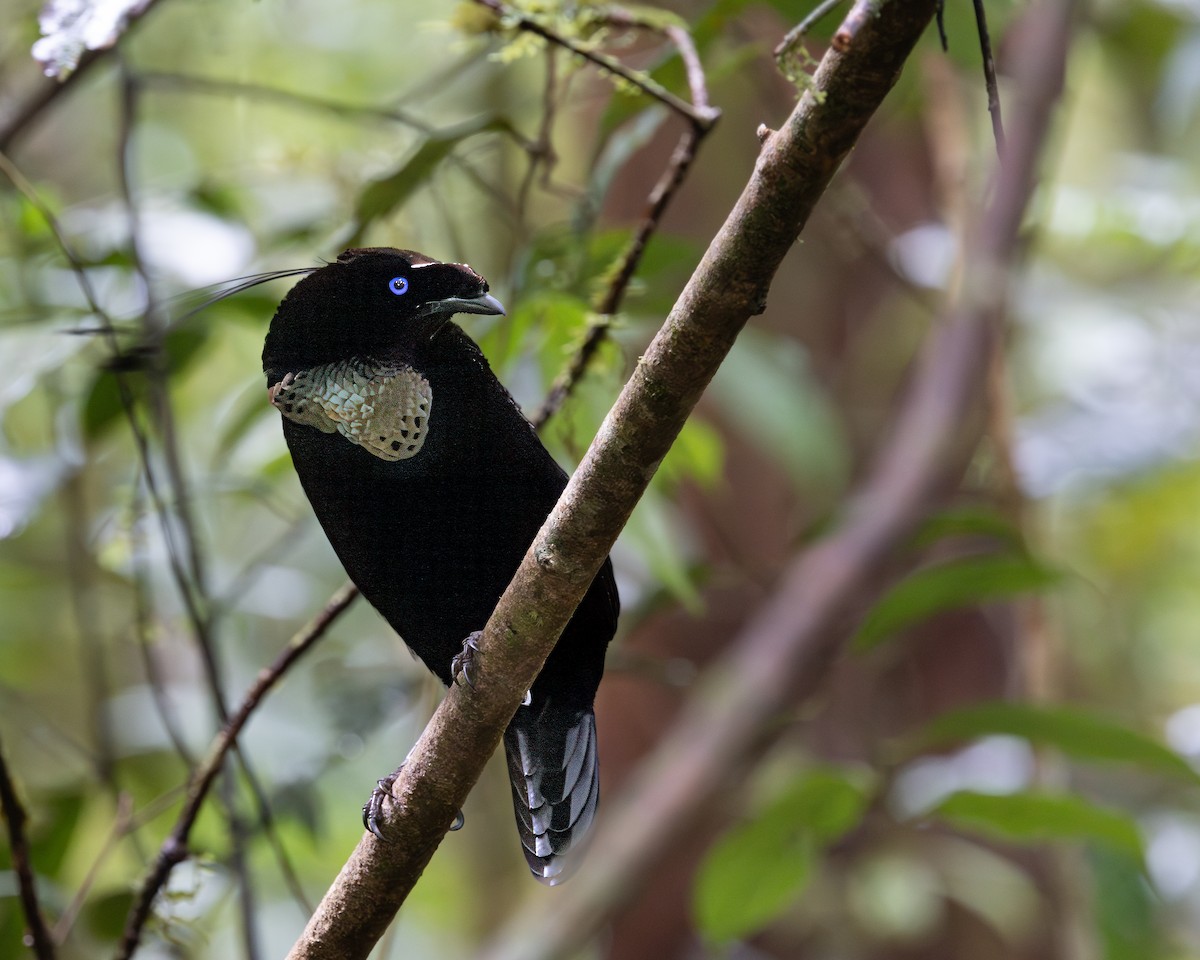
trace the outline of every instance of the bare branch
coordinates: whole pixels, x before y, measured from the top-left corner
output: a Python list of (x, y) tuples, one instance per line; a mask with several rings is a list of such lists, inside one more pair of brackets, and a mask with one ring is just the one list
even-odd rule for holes
[(844, 0), (824, 0), (815, 8), (798, 24), (789, 31), (774, 49), (773, 55), (778, 59), (785, 55), (812, 27)]
[(158, 71), (143, 71), (137, 75), (138, 83), (146, 87), (227, 97), (243, 97), (332, 114), (339, 117), (354, 117), (370, 121), (385, 120), (409, 127), (427, 136), (436, 133), (436, 128), (408, 112), (396, 107), (382, 107), (338, 101), (314, 95), (261, 84), (188, 74)]
[[(593, 317), (583, 341), (563, 371), (555, 380), (542, 404), (530, 419), (538, 430), (560, 409), (582, 378), (609, 333), (613, 318), (617, 313), (650, 239), (659, 227), (669, 204), (683, 183), (701, 143), (713, 127), (692, 122), (681, 137), (663, 173), (648, 196), (646, 212), (612, 272), (608, 285), (595, 304)], [(709, 106), (706, 78), (690, 35), (679, 26), (665, 26), (662, 31), (676, 47), (684, 63), (694, 108), (708, 112), (715, 120), (720, 112)], [(625, 11), (608, 14), (619, 25), (655, 28), (636, 19)]]
[(199, 767), (193, 772), (185, 803), (170, 834), (163, 844), (152, 868), (144, 880), (126, 921), (126, 928), (116, 957), (121, 960), (131, 957), (136, 948), (155, 897), (162, 888), (174, 866), (186, 858), (188, 838), (204, 800), (245, 724), (266, 695), (299, 657), (308, 651), (358, 595), (357, 587), (348, 583), (336, 593), (318, 615), (296, 634), (270, 667), (261, 671), (255, 683), (246, 693), (241, 704), (212, 743)]
[(991, 117), (995, 142), (998, 156), (1004, 154), (1004, 131), (996, 73), (985, 9), (983, 0), (973, 0), (979, 38), (988, 102), (988, 109)]
[(681, 137), (666, 168), (648, 198), (647, 211), (613, 271), (611, 279), (594, 308), (594, 316), (583, 341), (572, 357), (563, 373), (555, 380), (542, 404), (529, 419), (539, 430), (563, 405), (585, 373), (611, 328), (612, 319), (618, 311), (650, 238), (657, 230), (668, 205), (683, 182), (694, 159), (704, 132), (696, 128), (688, 128)]
[(650, 97), (659, 101), (698, 127), (709, 128), (716, 120), (720, 113), (705, 105), (688, 103), (643, 73), (631, 69), (615, 58), (586, 46), (561, 34), (534, 18), (510, 7), (499, 0), (475, 0), (480, 4), (491, 10), (499, 17), (513, 24), (519, 29), (532, 33), (564, 48), (637, 88)]
[[(382, 934), (431, 857), (517, 707), (679, 430), (746, 321), (762, 309), (772, 278), (836, 170), (897, 77), (903, 63), (934, 12), (934, 0), (890, 4), (859, 35), (849, 54), (829, 53), (813, 84), (779, 132), (768, 137), (744, 192), (626, 386), (564, 494), (539, 533), (483, 633), (473, 689), (451, 688), (410, 755), (395, 787), (385, 829), (390, 843), (365, 835), (290, 954), (291, 958), (364, 957)], [(588, 866), (599, 876), (601, 860)]]
[(1044, 0), (1036, 10), (1039, 41), (1021, 72), (1025, 82), (1018, 124), (1002, 159), (993, 200), (969, 245), (968, 268), (960, 296), (923, 350), (912, 388), (873, 471), (850, 502), (841, 527), (799, 557), (787, 568), (774, 594), (725, 655), (706, 672), (679, 720), (635, 773), (623, 795), (598, 826), (593, 845), (604, 853), (589, 864), (548, 910), (532, 909), (515, 917), (484, 956), (488, 960), (549, 960), (564, 956), (587, 939), (616, 907), (632, 898), (653, 879), (655, 862), (687, 831), (697, 815), (770, 737), (771, 722), (783, 711), (792, 712), (824, 685), (830, 666), (845, 647), (844, 616), (881, 563), (919, 521), (925, 505), (954, 464), (963, 429), (963, 413), (986, 402), (985, 371), (999, 337), (1010, 275), (1020, 255), (1018, 227), (1030, 197), (1053, 106), (1059, 95), (1075, 0)]
[(0, 810), (7, 828), (7, 834), (12, 857), (13, 869), (17, 877), (20, 899), (34, 954), (39, 960), (54, 960), (56, 952), (54, 943), (41, 912), (25, 829), (27, 814), (19, 799), (0, 745)]

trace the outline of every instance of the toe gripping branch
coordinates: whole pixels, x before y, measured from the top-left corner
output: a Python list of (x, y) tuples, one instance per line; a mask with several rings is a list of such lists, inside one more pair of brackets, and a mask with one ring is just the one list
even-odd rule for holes
[[(475, 684), (470, 672), (479, 649), (479, 642), (482, 637), (482, 631), (473, 631), (463, 642), (462, 651), (451, 660), (451, 677), (456, 684), (460, 675), (470, 689), (474, 690)], [(522, 706), (530, 706), (532, 702), (532, 696), (531, 691), (527, 691), (522, 701)]]
[[(396, 802), (391, 790), (405, 767), (402, 763), (394, 772), (379, 780), (362, 809), (362, 820), (364, 828), (381, 841), (388, 842), (383, 830), (383, 807), (385, 801)], [(463, 642), (462, 651), (451, 660), (451, 678), (456, 684), (460, 675), (469, 688), (474, 689), (474, 682), (471, 671), (483, 631), (473, 631)], [(453, 832), (462, 828), (466, 821), (460, 809), (449, 829)], [(523, 701), (524, 706), (529, 706), (532, 700), (531, 693), (527, 692)]]
[(377, 781), (377, 785), (372, 791), (367, 802), (362, 807), (362, 818), (363, 826), (380, 841), (386, 842), (387, 838), (382, 830), (381, 825), (384, 800), (393, 801), (392, 788), (404, 768), (402, 763), (393, 773)]
[[(381, 842), (388, 842), (388, 838), (383, 831), (383, 805), (385, 801), (396, 802), (392, 790), (406, 764), (402, 763), (395, 771), (382, 779), (378, 780), (367, 801), (362, 807), (362, 822), (364, 827)], [(465, 823), (465, 818), (461, 810), (457, 810), (453, 823), (448, 827), (451, 832), (461, 829)]]
[[(362, 809), (362, 820), (364, 828), (381, 841), (387, 842), (387, 838), (383, 831), (383, 808), (385, 801), (396, 802), (391, 790), (406, 765), (402, 763), (393, 773), (379, 780)], [(482, 633), (476, 630), (464, 640), (461, 652), (451, 660), (451, 678), (456, 683), (460, 674), (468, 686), (474, 690), (474, 684), (471, 674), (471, 669)], [(466, 821), (460, 809), (449, 829), (455, 831), (460, 830)]]
[(479, 642), (482, 636), (482, 631), (473, 631), (463, 642), (461, 652), (451, 660), (451, 679), (457, 683), (460, 673), (468, 687), (474, 689), (475, 685), (470, 671), (474, 663), (476, 653), (479, 651)]

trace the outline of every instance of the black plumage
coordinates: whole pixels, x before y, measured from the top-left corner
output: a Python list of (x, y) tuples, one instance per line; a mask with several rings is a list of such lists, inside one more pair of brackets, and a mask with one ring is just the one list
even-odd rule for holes
[[(443, 683), (453, 682), (452, 662), (471, 633), (481, 630), (535, 535), (565, 486), (566, 478), (472, 340), (449, 318), (456, 313), (502, 314), (484, 279), (463, 264), (443, 264), (411, 251), (371, 248), (350, 250), (298, 282), (278, 307), (266, 339), (263, 360), (271, 402), (282, 412), (284, 434), (305, 492), (333, 548), (360, 591)], [(519, 831), (531, 871), (545, 883), (558, 882), (564, 854), (592, 822), (599, 794), (593, 702), (620, 607), (610, 562), (606, 561), (504, 735)]]

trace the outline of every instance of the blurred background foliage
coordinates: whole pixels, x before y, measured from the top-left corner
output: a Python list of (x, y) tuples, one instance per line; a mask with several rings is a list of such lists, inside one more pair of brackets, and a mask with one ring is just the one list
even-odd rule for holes
[[(468, 323), (519, 402), (534, 410), (587, 332), (593, 306), (683, 128), (665, 108), (530, 37), (497, 34), (491, 14), (469, 3), (175, 0), (159, 3), (107, 59), (28, 128), (8, 152), (60, 225), (117, 329), (107, 338), (38, 206), (16, 189), (0, 189), (0, 738), (27, 809), (40, 895), (67, 958), (111, 954), (135, 885), (171, 825), (188, 769), (219, 727), (213, 685), (230, 704), (345, 578), (300, 493), (260, 376), (261, 338), (287, 281), (253, 289), (192, 315), (201, 287), (261, 270), (313, 265), (352, 242), (398, 245), (473, 264), (510, 308), (509, 318)], [(588, 950), (594, 957), (1087, 958), (1170, 960), (1200, 954), (1200, 353), (1200, 5), (1193, 0), (1093, 0), (1079, 29), (1054, 142), (1032, 213), (1005, 359), (990, 372), (987, 437), (845, 629), (855, 646), (816, 700), (779, 719), (783, 732)], [(887, 426), (916, 348), (954, 283), (961, 230), (986, 190), (994, 155), (970, 4), (946, 0), (947, 55), (929, 35), (781, 270), (766, 309), (737, 345), (614, 552), (625, 609), (599, 705), (605, 795), (612, 797), (686, 697), (692, 681), (770, 592), (780, 566), (836, 518)], [(149, 928), (145, 957), (280, 956), (360, 834), (357, 806), (414, 741), (439, 692), (380, 619), (359, 602), (257, 712), (241, 742), (245, 763), (211, 799)], [(653, 239), (607, 342), (543, 437), (570, 468), (745, 182), (757, 150), (755, 126), (780, 122), (797, 94), (772, 63), (771, 48), (814, 5), (808, 0), (695, 0), (637, 14), (692, 29), (721, 119)], [(493, 764), (377, 955), (469, 957), (519, 901), (556, 896), (525, 879), (501, 769)], [(545, 4), (535, 9), (687, 96), (679, 60), (652, 34), (597, 30), (584, 8)], [(3, 0), (0, 121), (36, 88), (37, 4)], [(19, 956), (23, 925), (8, 848), (0, 845), (0, 956)], [(1006, 53), (1023, 42), (1023, 2), (988, 2), (1004, 94)], [(125, 383), (158, 487), (149, 489), (118, 381)], [(197, 621), (212, 637), (215, 659), (207, 668), (195, 640)], [(815, 26), (809, 48), (819, 56), (837, 15)]]

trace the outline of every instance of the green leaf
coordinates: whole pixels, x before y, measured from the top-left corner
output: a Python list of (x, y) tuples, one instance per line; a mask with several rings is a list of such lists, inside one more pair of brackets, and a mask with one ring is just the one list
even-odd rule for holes
[[(120, 391), (117, 376), (108, 370), (102, 370), (97, 373), (84, 403), (83, 416), (84, 435), (89, 439), (97, 439), (106, 432), (123, 412)], [(126, 377), (126, 381), (131, 387), (135, 384), (142, 386), (141, 377)]]
[(503, 322), (495, 324), (485, 338), (479, 339), (494, 367), (502, 370), (533, 353), (538, 359), (547, 383), (557, 376), (584, 337), (590, 315), (586, 301), (569, 293), (545, 289), (521, 298), (519, 304)]
[(891, 589), (872, 608), (854, 639), (853, 648), (859, 652), (871, 649), (892, 634), (940, 612), (1045, 589), (1055, 585), (1062, 579), (1061, 573), (1039, 563), (1027, 556), (1015, 554), (966, 557), (916, 571)]
[(90, 933), (106, 940), (115, 941), (123, 932), (129, 908), (133, 899), (133, 890), (121, 888), (91, 897), (86, 901), (83, 912), (83, 919)]
[(860, 822), (868, 804), (870, 781), (859, 771), (828, 766), (813, 768), (797, 778), (768, 809), (784, 811), (805, 824), (810, 833), (822, 844), (829, 844), (840, 839)]
[(740, 336), (713, 380), (711, 389), (726, 416), (743, 435), (779, 461), (799, 487), (833, 492), (843, 487), (849, 471), (849, 456), (836, 412), (812, 374), (806, 352), (792, 340), (747, 330)]
[(694, 909), (699, 929), (706, 938), (718, 942), (736, 939), (759, 929), (775, 918), (800, 895), (809, 881), (815, 859), (811, 838), (801, 832), (782, 833), (772, 824), (764, 824), (754, 829), (748, 827), (726, 836), (710, 850), (701, 869), (694, 895)]
[(699, 873), (694, 894), (694, 908), (699, 927), (707, 939), (725, 941), (742, 937), (764, 926), (791, 905), (807, 886), (819, 848), (840, 838), (860, 821), (867, 804), (867, 793), (859, 779), (835, 768), (818, 768), (796, 779), (755, 818), (729, 831), (710, 849)]
[(403, 205), (415, 191), (426, 183), (441, 164), (461, 141), (476, 134), (506, 130), (509, 125), (498, 119), (484, 116), (430, 136), (393, 172), (368, 184), (359, 195), (355, 211), (355, 228), (346, 246), (353, 246), (360, 242), (366, 230), (372, 222), (388, 215)]
[(1088, 862), (1093, 898), (1092, 911), (1102, 943), (1100, 955), (1107, 960), (1142, 960), (1175, 956), (1166, 942), (1167, 933), (1157, 911), (1160, 904), (1158, 893), (1145, 882), (1144, 867), (1136, 860), (1101, 847), (1088, 850)]
[(1152, 738), (1102, 717), (1069, 707), (1043, 707), (1026, 704), (998, 702), (973, 706), (937, 717), (924, 731), (920, 741), (926, 746), (990, 735), (1007, 735), (1020, 737), (1038, 745), (1053, 747), (1076, 759), (1132, 763), (1156, 772), (1200, 784), (1200, 776), (1184, 758)]
[(669, 111), (656, 101), (647, 104), (642, 98), (634, 96), (614, 96), (602, 122), (602, 129), (611, 130), (594, 160), (588, 190), (597, 206), (602, 204), (616, 175), (626, 168), (632, 156), (647, 145), (671, 115)]
[(38, 800), (37, 834), (33, 852), (33, 864), (37, 871), (49, 875), (57, 875), (72, 852), (72, 843), (77, 839), (76, 832), (88, 809), (86, 791), (77, 792), (68, 790), (47, 797), (43, 796)]
[(686, 421), (656, 473), (654, 479), (655, 484), (665, 484), (668, 489), (683, 480), (688, 479), (706, 488), (712, 488), (720, 478), (724, 459), (724, 444), (718, 431), (708, 423), (693, 417)]
[(947, 537), (966, 536), (987, 538), (1020, 551), (1024, 548), (1024, 539), (1020, 531), (1011, 521), (990, 509), (976, 506), (966, 506), (944, 511), (932, 516), (922, 524), (914, 540), (918, 546), (927, 545)]
[(1142, 857), (1142, 841), (1136, 825), (1127, 814), (1097, 806), (1075, 795), (1064, 794), (1018, 793), (999, 795), (963, 791), (951, 795), (933, 811), (933, 815), (958, 827), (998, 839), (1020, 843), (1034, 843), (1057, 840), (1093, 842), (1138, 858)]
[(623, 537), (636, 547), (637, 554), (647, 565), (654, 578), (694, 616), (703, 612), (703, 600), (693, 580), (686, 540), (679, 532), (679, 521), (669, 499), (651, 487), (643, 497), (633, 512), (623, 532)]
[(189, 322), (172, 328), (164, 337), (163, 347), (167, 362), (167, 368), (172, 377), (182, 373), (195, 359), (208, 341), (212, 327), (198, 322)]

